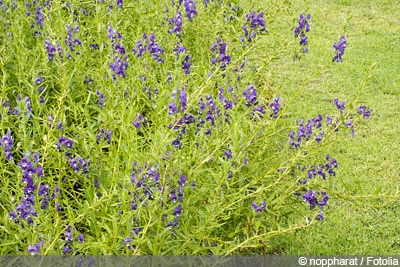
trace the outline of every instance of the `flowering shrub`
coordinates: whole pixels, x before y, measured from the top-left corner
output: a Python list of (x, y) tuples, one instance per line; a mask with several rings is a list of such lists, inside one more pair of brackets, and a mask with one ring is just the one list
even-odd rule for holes
[[(286, 116), (286, 99), (278, 92), (269, 91), (258, 71), (271, 63), (258, 55), (269, 53), (257, 47), (269, 36), (268, 10), (254, 10), (221, 1), (178, 0), (167, 4), (158, 3), (135, 5), (127, 1), (61, 2), (46, 1), (44, 6), (34, 1), (17, 7), (5, 5), (1, 15), (15, 18), (5, 23), (0, 38), (6, 45), (0, 56), (6, 59), (4, 85), (1, 96), (1, 180), (5, 194), (1, 195), (3, 213), (7, 215), (7, 231), (1, 235), (4, 240), (25, 240), (15, 244), (7, 253), (22, 254), (118, 254), (134, 255), (157, 254), (237, 254), (260, 253), (272, 235), (307, 227), (330, 218), (325, 214), (329, 209), (329, 187), (326, 181), (340, 175), (339, 162), (324, 149), (329, 138), (351, 137), (344, 129), (349, 128), (354, 136), (356, 122), (361, 116), (368, 119), (372, 110), (363, 105), (354, 112), (344, 101), (332, 100), (337, 109), (336, 113), (295, 122)], [(299, 37), (303, 52), (307, 52), (310, 15), (301, 16), (293, 35)], [(341, 62), (347, 42), (344, 38), (336, 45), (334, 61)], [(223, 8), (228, 19), (220, 17), (217, 24), (212, 19)], [(20, 23), (26, 40), (19, 35), (15, 23)], [(30, 49), (23, 49), (23, 41)]]

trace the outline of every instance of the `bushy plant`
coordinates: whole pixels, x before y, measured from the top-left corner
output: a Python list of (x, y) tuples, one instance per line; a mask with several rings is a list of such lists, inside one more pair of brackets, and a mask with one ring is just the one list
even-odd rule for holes
[[(335, 114), (317, 114), (310, 118), (302, 118), (302, 114), (287, 114), (287, 106), (296, 104), (296, 94), (290, 99), (282, 98), (279, 91), (270, 88), (261, 73), (268, 71), (274, 58), (298, 46), (296, 38), (288, 45), (277, 40), (271, 51), (263, 50), (263, 42), (276, 36), (268, 30), (269, 12), (287, 12), (270, 6), (265, 8), (242, 1), (102, 1), (42, 1), (2, 3), (1, 64), (1, 169), (0, 180), (2, 185), (1, 208), (6, 217), (3, 221), (1, 239), (7, 244), (2, 253), (21, 254), (110, 254), (133, 255), (162, 254), (265, 254), (271, 252), (270, 237), (311, 226), (324, 220), (329, 196), (329, 180), (340, 174), (340, 163), (329, 152), (329, 147), (343, 138), (351, 138), (358, 115), (369, 118), (371, 109), (336, 99), (330, 103), (338, 109)], [(309, 15), (301, 17), (294, 37), (300, 36), (301, 52), (308, 52)], [(329, 69), (329, 64), (340, 64), (344, 53), (343, 38), (334, 48), (340, 52), (321, 69)], [(297, 93), (308, 84), (306, 80)]]

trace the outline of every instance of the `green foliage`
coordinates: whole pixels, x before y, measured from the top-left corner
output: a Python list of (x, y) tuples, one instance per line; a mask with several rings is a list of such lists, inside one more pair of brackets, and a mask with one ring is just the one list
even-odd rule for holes
[[(364, 208), (370, 204), (379, 215), (382, 202), (392, 209), (398, 197), (397, 190), (387, 188), (387, 184), (365, 186), (359, 179), (364, 160), (377, 172), (370, 158), (359, 155), (366, 149), (369, 138), (369, 123), (385, 126), (375, 115), (382, 106), (368, 99), (371, 83), (381, 92), (396, 92), (389, 86), (380, 88), (383, 78), (374, 74), (384, 72), (375, 59), (361, 60), (356, 55), (361, 49), (351, 34), (353, 19), (340, 13), (343, 22), (333, 26), (321, 14), (316, 4), (309, 4), (307, 12), (313, 13), (308, 53), (293, 61), (293, 51), (299, 51), (299, 45), (293, 34), (300, 11), (297, 3), (270, 1), (265, 6), (247, 1), (210, 1), (206, 7), (200, 0), (196, 5), (197, 13), (192, 19), (187, 19), (184, 5), (167, 1), (126, 1), (121, 9), (115, 2), (83, 1), (42, 3), (43, 27), (37, 21), (37, 4), (26, 7), (22, 1), (3, 3), (1, 21), (4, 28), (0, 35), (1, 122), (0, 182), (2, 186), (0, 210), (5, 215), (0, 220), (0, 254), (28, 254), (33, 244), (39, 244), (42, 255), (72, 254), (165, 255), (219, 255), (331, 253), (306, 237), (314, 232), (317, 240), (337, 234), (338, 229), (329, 224), (341, 222), (343, 213), (351, 222), (347, 231), (361, 228), (346, 207)], [(246, 16), (252, 11), (264, 13), (266, 32), (258, 32), (251, 42), (241, 42)], [(305, 126), (320, 114), (322, 119), (321, 126), (296, 146), (289, 133), (298, 131), (302, 120)], [(349, 44), (342, 64), (333, 63), (331, 47), (341, 34), (349, 34)], [(141, 39), (147, 45), (152, 34), (164, 53), (160, 53), (163, 63), (148, 51), (139, 57), (132, 51)], [(336, 157), (340, 166), (335, 176), (316, 175), (305, 184), (298, 182), (305, 179), (312, 168), (324, 168)], [(17, 209), (29, 194), (34, 200), (32, 222), (22, 216)], [(302, 198), (313, 189), (319, 202), (325, 191), (330, 197), (328, 205), (318, 204), (313, 208)], [(27, 159), (33, 164), (33, 193), (25, 192), (30, 182), (21, 162)], [(178, 9), (182, 15), (182, 33), (174, 34), (170, 22)], [(368, 123), (356, 112), (360, 103), (373, 108), (373, 115)], [(13, 159), (7, 159), (4, 137), (11, 131)], [(257, 92), (257, 105), (245, 96), (252, 85)], [(334, 98), (346, 100), (346, 108), (340, 112), (333, 103)], [(123, 75), (112, 68), (118, 57), (124, 62)], [(187, 55), (191, 57), (190, 74), (186, 73), (183, 64)], [(352, 119), (356, 134), (353, 138), (346, 124)], [(350, 253), (357, 244), (354, 240), (350, 246), (338, 253)], [(361, 252), (381, 252), (377, 246), (365, 248)], [(175, 52), (178, 43), (187, 48), (181, 55)], [(324, 208), (326, 221), (319, 220), (320, 206)], [(116, 50), (117, 42), (126, 49), (126, 55)], [(196, 117), (194, 124), (182, 120), (188, 116)], [(62, 143), (62, 138), (73, 141), (72, 147)], [(281, 100), (275, 114), (273, 107), (279, 96)], [(226, 44), (226, 52), (220, 56), (221, 43)], [(389, 154), (388, 162), (393, 162), (398, 154)], [(177, 112), (171, 112), (171, 101), (177, 106)], [(223, 66), (226, 55), (230, 56), (230, 63)], [(209, 104), (202, 110), (199, 100)], [(327, 123), (326, 114), (334, 120), (332, 124)], [(255, 107), (265, 109), (265, 114), (256, 111)], [(183, 91), (187, 93), (187, 101), (182, 101)], [(47, 46), (55, 46), (52, 56)], [(43, 186), (48, 186), (48, 193), (42, 193)], [(373, 230), (380, 233), (383, 224)], [(323, 130), (322, 141), (316, 140)], [(386, 141), (394, 134), (388, 131)], [(45, 175), (38, 174), (41, 166)], [(43, 81), (35, 82), (41, 74)], [(72, 30), (76, 24), (80, 30)]]

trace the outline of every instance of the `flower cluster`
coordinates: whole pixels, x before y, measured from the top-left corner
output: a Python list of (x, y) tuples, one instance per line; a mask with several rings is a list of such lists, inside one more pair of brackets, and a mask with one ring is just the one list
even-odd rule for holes
[(42, 12), (42, 6), (38, 5), (36, 8), (35, 15), (36, 22), (39, 26), (42, 30), (43, 29), (44, 23), (45, 18), (43, 13)]
[(335, 176), (336, 174), (335, 169), (339, 168), (338, 167), (338, 163), (336, 159), (331, 157), (328, 153), (326, 156), (326, 162), (325, 164), (321, 164), (314, 166), (309, 167), (307, 171), (307, 176), (304, 180), (299, 180), (299, 184), (303, 184), (303, 185), (307, 183), (307, 180), (310, 180), (314, 178), (318, 175), (319, 176), (323, 179), (326, 180), (327, 174), (329, 174), (329, 176)]
[(125, 72), (129, 65), (127, 60), (127, 56), (125, 56), (121, 59), (119, 56), (115, 56), (114, 58), (115, 62), (110, 62), (110, 70), (115, 73), (112, 74), (113, 80), (116, 80), (117, 75), (122, 77), (125, 78), (126, 76), (126, 72)]
[[(309, 192), (305, 193), (302, 197), (304, 201), (309, 203), (310, 207), (310, 209), (314, 209), (317, 205), (319, 206), (321, 211), (323, 210), (324, 206), (326, 206), (327, 202), (329, 199), (329, 197), (327, 193), (325, 192), (317, 192), (313, 190), (309, 190)], [(324, 213), (322, 212), (315, 218), (318, 220), (324, 221)], [(317, 195), (323, 196), (322, 197), (321, 201), (317, 199)]]
[[(38, 166), (39, 156), (37, 152), (32, 156), (33, 162), (29, 159), (30, 153), (27, 153), (27, 155), (23, 157), (19, 164), (20, 168), (23, 171), (22, 182), (26, 184), (23, 196), (15, 211), (11, 211), (9, 215), (11, 219), (17, 223), (19, 222), (19, 218), (26, 221), (29, 225), (33, 225), (33, 218), (37, 217), (37, 213), (34, 207), (36, 205), (35, 198), (35, 194), (37, 187), (34, 181), (34, 175), (36, 174), (37, 178), (43, 177), (43, 166)], [(43, 197), (42, 202), (42, 208), (45, 209), (48, 203), (47, 198)], [(43, 196), (46, 189), (42, 189), (39, 196)]]
[(104, 105), (104, 100), (106, 99), (105, 95), (98, 89), (96, 90), (96, 94), (98, 98), (98, 105), (99, 107), (103, 107), (105, 104)]
[(45, 41), (45, 47), (48, 54), (48, 57), (49, 61), (52, 61), (54, 58), (56, 54), (57, 51), (59, 56), (61, 59), (62, 57), (62, 49), (61, 45), (58, 44), (57, 46), (57, 50), (56, 48), (47, 38)]
[(167, 32), (171, 33), (175, 33), (179, 38), (181, 36), (182, 32), (182, 16), (178, 9), (176, 12), (176, 15), (172, 18), (166, 21), (173, 27)]
[[(72, 225), (68, 225), (66, 228), (65, 232), (64, 237), (66, 243), (65, 243), (62, 251), (64, 256), (65, 255), (68, 254), (72, 252), (72, 250), (74, 239), (72, 231), (73, 230), (74, 233), (77, 232), (76, 228), (72, 229)], [(76, 239), (77, 240), (82, 244), (84, 241), (84, 235), (80, 233)]]
[(28, 246), (27, 251), (30, 255), (40, 255), (41, 250), (40, 252), (41, 247), (45, 246), (44, 245), (44, 243), (41, 239), (38, 243), (31, 245)]
[[(243, 43), (247, 40), (250, 43), (255, 39), (257, 35), (257, 29), (260, 28), (258, 32), (268, 32), (265, 26), (266, 26), (266, 22), (263, 18), (265, 13), (261, 12), (258, 14), (255, 13), (255, 11), (251, 11), (251, 13), (245, 15), (246, 22), (247, 23), (243, 25), (244, 36), (240, 37), (242, 43)], [(250, 33), (247, 26), (250, 26)]]
[(137, 130), (138, 129), (141, 127), (142, 123), (146, 123), (148, 121), (146, 117), (145, 117), (141, 114), (137, 114), (137, 118), (134, 120), (133, 124)]
[(307, 44), (308, 46), (308, 38), (305, 33), (310, 31), (310, 24), (311, 16), (309, 13), (305, 18), (303, 14), (300, 14), (300, 17), (298, 23), (298, 28), (297, 26), (294, 30), (294, 36), (296, 39), (299, 35), (300, 37), (300, 45), (305, 47), (303, 50), (304, 54), (308, 52)]
[(0, 146), (4, 148), (5, 156), (6, 161), (8, 161), (12, 159), (13, 157), (11, 150), (12, 146), (13, 146), (13, 142), (10, 129), (7, 133), (7, 134), (0, 139)]
[[(66, 27), (67, 33), (67, 37), (65, 40), (65, 42), (71, 52), (73, 52), (75, 46), (82, 46), (82, 43), (80, 39), (76, 38), (73, 37), (73, 33), (77, 33), (79, 30), (79, 26), (77, 25), (74, 26), (72, 30), (70, 24), (67, 24)], [(67, 56), (68, 60), (72, 58), (71, 54), (68, 53)], [(77, 56), (79, 53), (80, 52), (76, 52)]]
[(222, 41), (221, 39), (217, 39), (217, 41), (216, 43), (212, 43), (210, 51), (213, 53), (216, 53), (216, 48), (218, 48), (219, 56), (213, 57), (211, 60), (211, 64), (214, 65), (217, 63), (221, 63), (220, 68), (225, 69), (227, 65), (231, 62), (231, 58), (228, 54), (227, 56), (227, 44)]
[(260, 213), (264, 210), (266, 209), (266, 202), (264, 201), (259, 204), (261, 205), (257, 205), (257, 204), (254, 200), (252, 203), (252, 207), (256, 212)]
[(307, 121), (307, 125), (303, 120), (297, 121), (299, 128), (295, 137), (295, 132), (290, 132), (289, 137), (289, 145), (290, 145), (292, 149), (299, 148), (302, 142), (307, 141), (309, 141), (314, 131), (314, 127), (315, 128), (320, 131), (319, 132), (315, 139), (318, 143), (323, 139), (324, 133), (322, 129), (322, 121), (323, 119), (321, 114), (320, 114), (315, 118)]
[[(165, 53), (164, 49), (161, 48), (158, 42), (155, 41), (155, 35), (156, 34), (152, 33), (149, 38), (148, 37), (146, 33), (144, 33), (141, 40), (138, 41), (136, 47), (132, 49), (132, 53), (136, 55), (137, 57), (141, 57), (147, 50), (150, 53), (153, 59), (160, 63), (164, 63), (164, 60), (160, 57), (162, 56), (160, 55)], [(148, 45), (146, 45), (147, 40), (148, 38)]]
[[(186, 18), (192, 21), (192, 20), (196, 14), (197, 16), (196, 4), (194, 0), (183, 0), (184, 5), (186, 13)], [(182, 0), (179, 1), (182, 2)]]
[(109, 130), (105, 131), (103, 127), (102, 129), (101, 127), (100, 132), (96, 137), (97, 141), (100, 142), (102, 137), (103, 137), (104, 133), (105, 135), (105, 139), (106, 139), (108, 144), (110, 144), (111, 140), (111, 138), (112, 130)]
[(344, 54), (346, 47), (346, 38), (344, 35), (340, 38), (339, 39), (337, 44), (336, 42), (333, 46), (333, 50), (334, 49), (336, 54), (335, 55), (332, 60), (332, 62), (336, 61), (337, 62), (342, 62), (343, 60), (342, 58)]
[(369, 119), (370, 118), (371, 110), (372, 109), (365, 107), (367, 106), (362, 105), (360, 106), (359, 107), (357, 111), (358, 114), (362, 114), (365, 119)]
[(110, 39), (112, 44), (113, 51), (114, 57), (115, 62), (110, 62), (110, 70), (115, 73), (113, 73), (112, 76), (114, 81), (116, 80), (117, 76), (120, 76), (124, 78), (126, 77), (126, 72), (125, 72), (129, 65), (128, 62), (125, 48), (124, 47), (121, 43), (117, 43), (117, 39), (123, 39), (122, 35), (110, 26), (108, 28), (108, 39)]
[(57, 148), (61, 153), (62, 149), (62, 146), (66, 147), (70, 149), (72, 149), (74, 142), (66, 137), (61, 136), (59, 139), (59, 140), (57, 144)]
[(182, 62), (182, 68), (187, 76), (188, 74), (189, 76), (190, 72), (191, 62), (189, 61), (193, 58), (192, 57), (188, 55), (187, 54)]
[(280, 109), (280, 105), (281, 97), (279, 97), (275, 99), (270, 105), (271, 108), (273, 112), (271, 115), (272, 117), (277, 118), (278, 116), (279, 111)]
[(88, 176), (89, 173), (88, 166), (87, 162), (82, 158), (79, 156), (76, 158), (71, 157), (73, 156), (69, 156), (69, 163), (74, 172), (77, 173), (80, 171), (78, 170), (82, 170), (85, 175)]
[(335, 98), (334, 101), (333, 101), (337, 108), (340, 112), (342, 115), (344, 108), (345, 110), (345, 106), (346, 102), (344, 101), (340, 102), (338, 98)]

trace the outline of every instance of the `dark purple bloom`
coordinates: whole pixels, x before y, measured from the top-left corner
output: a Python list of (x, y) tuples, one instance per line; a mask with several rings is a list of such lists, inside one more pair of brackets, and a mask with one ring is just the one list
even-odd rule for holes
[(338, 98), (335, 98), (337, 99), (333, 99), (335, 100), (333, 101), (336, 106), (340, 111), (342, 114), (342, 112), (345, 108), (345, 101), (342, 101), (341, 104)]
[(103, 107), (105, 105), (104, 102), (105, 96), (101, 93), (99, 89), (96, 90), (96, 94), (98, 97), (98, 105), (99, 107)]
[(176, 12), (176, 16), (169, 20), (168, 21), (170, 25), (173, 25), (172, 29), (169, 30), (169, 33), (174, 33), (178, 36), (181, 36), (182, 26), (182, 16), (178, 9)]
[(266, 202), (264, 201), (260, 203), (260, 205), (259, 207), (255, 201), (253, 202), (252, 203), (252, 207), (256, 212), (261, 213), (265, 208), (266, 210)]
[(121, 8), (123, 8), (123, 0), (116, 0), (116, 5), (120, 7)]
[(36, 11), (35, 13), (37, 25), (38, 23), (41, 29), (43, 28), (45, 18), (42, 12), (42, 5), (41, 7), (40, 5), (36, 7)]
[(191, 62), (189, 61), (193, 58), (192, 57), (188, 55), (187, 54), (182, 62), (182, 68), (187, 76), (188, 74), (189, 76), (190, 72)]
[(317, 215), (315, 219), (317, 220), (324, 221), (324, 212), (320, 212), (319, 215)]
[(67, 138), (62, 136), (61, 138), (60, 136), (58, 143), (57, 142), (57, 147), (59, 151), (62, 151), (62, 147), (60, 146), (68, 147), (66, 148), (72, 149), (74, 143), (73, 142), (73, 141)]
[(160, 63), (164, 63), (164, 61), (160, 56), (160, 54), (164, 54), (165, 53), (164, 49), (162, 49), (158, 43), (159, 42), (155, 42), (155, 35), (153, 32), (150, 36), (149, 40), (148, 49), (149, 53), (152, 55), (153, 59), (154, 59)]
[(114, 50), (120, 54), (123, 55), (127, 54), (126, 53), (126, 51), (122, 44), (118, 43), (115, 45), (115, 46)]
[(225, 156), (228, 160), (229, 159), (233, 158), (233, 154), (231, 150), (225, 150)]
[(62, 251), (63, 255), (64, 255), (68, 254), (72, 252), (72, 250), (70, 246), (65, 246)]
[(181, 107), (181, 111), (184, 112), (186, 111), (187, 105), (187, 94), (185, 90), (181, 90), (183, 91), (180, 91), (180, 95)]
[(246, 103), (248, 106), (252, 104), (252, 105), (256, 105), (258, 104), (257, 97), (257, 91), (253, 84), (252, 86), (251, 83), (248, 88), (247, 88), (243, 91), (243, 95), (247, 102)]
[(36, 85), (37, 85), (43, 82), (43, 77), (41, 74), (40, 76), (36, 78), (34, 82), (35, 84)]
[(177, 216), (177, 217), (183, 213), (183, 210), (181, 205), (179, 204), (174, 210), (173, 215)]
[(369, 119), (370, 117), (371, 109), (367, 108), (366, 106), (362, 105), (363, 106), (359, 106), (357, 113), (359, 114), (363, 114), (363, 116), (365, 119)]
[(172, 102), (169, 104), (169, 112), (167, 112), (171, 115), (174, 115), (178, 110), (178, 109), (175, 104), (176, 103)]
[(323, 199), (317, 202), (320, 207), (321, 210), (325, 205), (326, 207), (327, 202), (329, 199), (329, 197), (327, 193), (325, 192), (321, 192), (321, 193), (323, 197)]
[(27, 252), (31, 255), (41, 254), (40, 253), (40, 247), (42, 243), (40, 241), (39, 243), (32, 245), (28, 246)]
[(271, 116), (275, 118), (279, 117), (278, 116), (279, 111), (280, 107), (280, 103), (281, 97), (279, 97), (275, 99), (270, 105), (271, 109), (272, 109), (273, 113)]
[(56, 49), (49, 40), (46, 39), (45, 43), (45, 47), (48, 54), (48, 57), (49, 61), (52, 61), (54, 57), (57, 50)]
[(313, 190), (311, 190), (307, 193), (303, 194), (303, 200), (309, 203), (310, 207), (310, 209), (316, 208), (315, 207), (317, 203), (316, 192)]
[(116, 75), (120, 76), (124, 78), (126, 77), (126, 75), (125, 71), (128, 67), (127, 57), (125, 55), (123, 59), (123, 61), (119, 56), (115, 56), (115, 62), (111, 62), (110, 65), (111, 72), (112, 71), (116, 73), (112, 75), (115, 81), (116, 77), (115, 75)]
[[(186, 17), (191, 21), (196, 14), (197, 16), (196, 4), (194, 0), (183, 0), (184, 2), (185, 9), (186, 13)], [(181, 0), (180, 2), (182, 2)]]
[(336, 53), (332, 60), (332, 62), (336, 61), (337, 62), (343, 62), (342, 57), (344, 54), (346, 48), (346, 44), (347, 44), (345, 36), (343, 35), (340, 40), (340, 38), (339, 37), (339, 41), (333, 45), (333, 49), (334, 49)]
[(72, 226), (68, 225), (66, 229), (65, 236), (64, 234), (65, 238), (65, 241), (68, 242), (72, 243), (73, 242), (72, 231)]
[(78, 239), (78, 241), (82, 244), (84, 241), (84, 234), (79, 234)]
[(186, 177), (187, 176), (183, 175), (180, 177), (180, 181), (178, 183), (180, 186), (184, 186), (186, 183)]

